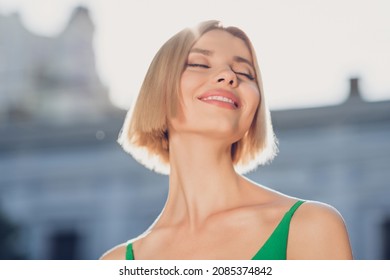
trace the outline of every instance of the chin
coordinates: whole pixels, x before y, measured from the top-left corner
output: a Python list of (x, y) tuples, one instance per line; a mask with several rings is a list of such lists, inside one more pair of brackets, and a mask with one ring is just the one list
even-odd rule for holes
[(226, 139), (232, 139), (232, 143), (236, 142), (243, 137), (248, 129), (243, 127), (243, 125), (235, 121), (224, 118), (213, 118), (212, 121), (203, 119), (194, 121), (179, 122), (171, 123), (173, 125), (173, 129), (178, 132), (187, 132), (193, 134), (197, 134), (205, 136), (209, 136), (213, 138)]

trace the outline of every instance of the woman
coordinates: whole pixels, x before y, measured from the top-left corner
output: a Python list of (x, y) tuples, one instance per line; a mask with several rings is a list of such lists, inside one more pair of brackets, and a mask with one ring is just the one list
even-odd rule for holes
[(101, 259), (351, 259), (352, 255), (347, 232), (342, 217), (334, 208), (318, 202), (304, 201), (285, 195), (253, 182), (240, 175), (272, 159), (276, 153), (276, 146), (268, 109), (265, 102), (260, 73), (252, 44), (244, 32), (234, 27), (222, 27), (218, 21), (202, 22), (196, 29), (186, 29), (178, 33), (163, 45), (150, 65), (135, 106), (126, 119), (119, 141), (125, 149), (144, 165), (158, 172), (169, 174), (169, 194), (164, 208), (156, 221), (144, 234), (112, 249), (103, 255)]

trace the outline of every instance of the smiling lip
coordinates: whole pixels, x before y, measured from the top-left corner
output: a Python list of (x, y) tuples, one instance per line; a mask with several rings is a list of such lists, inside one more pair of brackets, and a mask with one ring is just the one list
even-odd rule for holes
[(240, 108), (240, 104), (239, 100), (236, 95), (229, 91), (221, 89), (214, 89), (216, 90), (211, 90), (206, 92), (197, 98), (201, 101), (223, 107), (231, 109), (236, 109)]

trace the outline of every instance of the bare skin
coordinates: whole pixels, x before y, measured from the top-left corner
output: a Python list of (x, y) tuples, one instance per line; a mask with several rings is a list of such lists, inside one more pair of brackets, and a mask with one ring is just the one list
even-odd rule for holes
[[(134, 259), (251, 259), (267, 240), (284, 215), (297, 200), (251, 181), (235, 172), (230, 153), (230, 144), (241, 138), (250, 126), (259, 101), (259, 93), (254, 81), (240, 73), (252, 70), (246, 65), (235, 63), (233, 58), (239, 56), (251, 61), (250, 52), (242, 40), (224, 31), (214, 30), (203, 35), (193, 48), (212, 50), (213, 56), (195, 53), (189, 55), (189, 63), (206, 65), (210, 68), (189, 66), (183, 74), (181, 84), (183, 99), (181, 114), (175, 119), (171, 119), (169, 125), (170, 177), (168, 198), (162, 213), (148, 232), (133, 240)], [(346, 229), (341, 216), (334, 208), (321, 203), (308, 201), (299, 207), (291, 221), (287, 253), (287, 259), (352, 259), (352, 254)], [(215, 88), (228, 90), (238, 96), (241, 105), (239, 109), (229, 108), (216, 102), (201, 102), (198, 97), (208, 90)], [(126, 244), (121, 244), (104, 254), (100, 259), (125, 259)]]

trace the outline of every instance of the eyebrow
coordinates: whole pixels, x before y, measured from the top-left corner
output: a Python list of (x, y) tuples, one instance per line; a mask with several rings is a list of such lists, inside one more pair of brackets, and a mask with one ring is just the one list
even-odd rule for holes
[(199, 48), (192, 48), (190, 51), (190, 53), (199, 53), (204, 55), (209, 56), (213, 55), (214, 52), (213, 51)]
[[(198, 53), (202, 54), (206, 56), (211, 56), (215, 53), (213, 51), (205, 49), (197, 48), (192, 48), (190, 51), (190, 53)], [(248, 64), (248, 65), (254, 69), (254, 67), (252, 63), (247, 59), (243, 57), (239, 56), (234, 56), (233, 59), (235, 62)]]
[(252, 63), (247, 59), (239, 56), (234, 56), (233, 60), (234, 58), (234, 62), (235, 61), (239, 63), (245, 63), (247, 64), (254, 69), (254, 67)]

